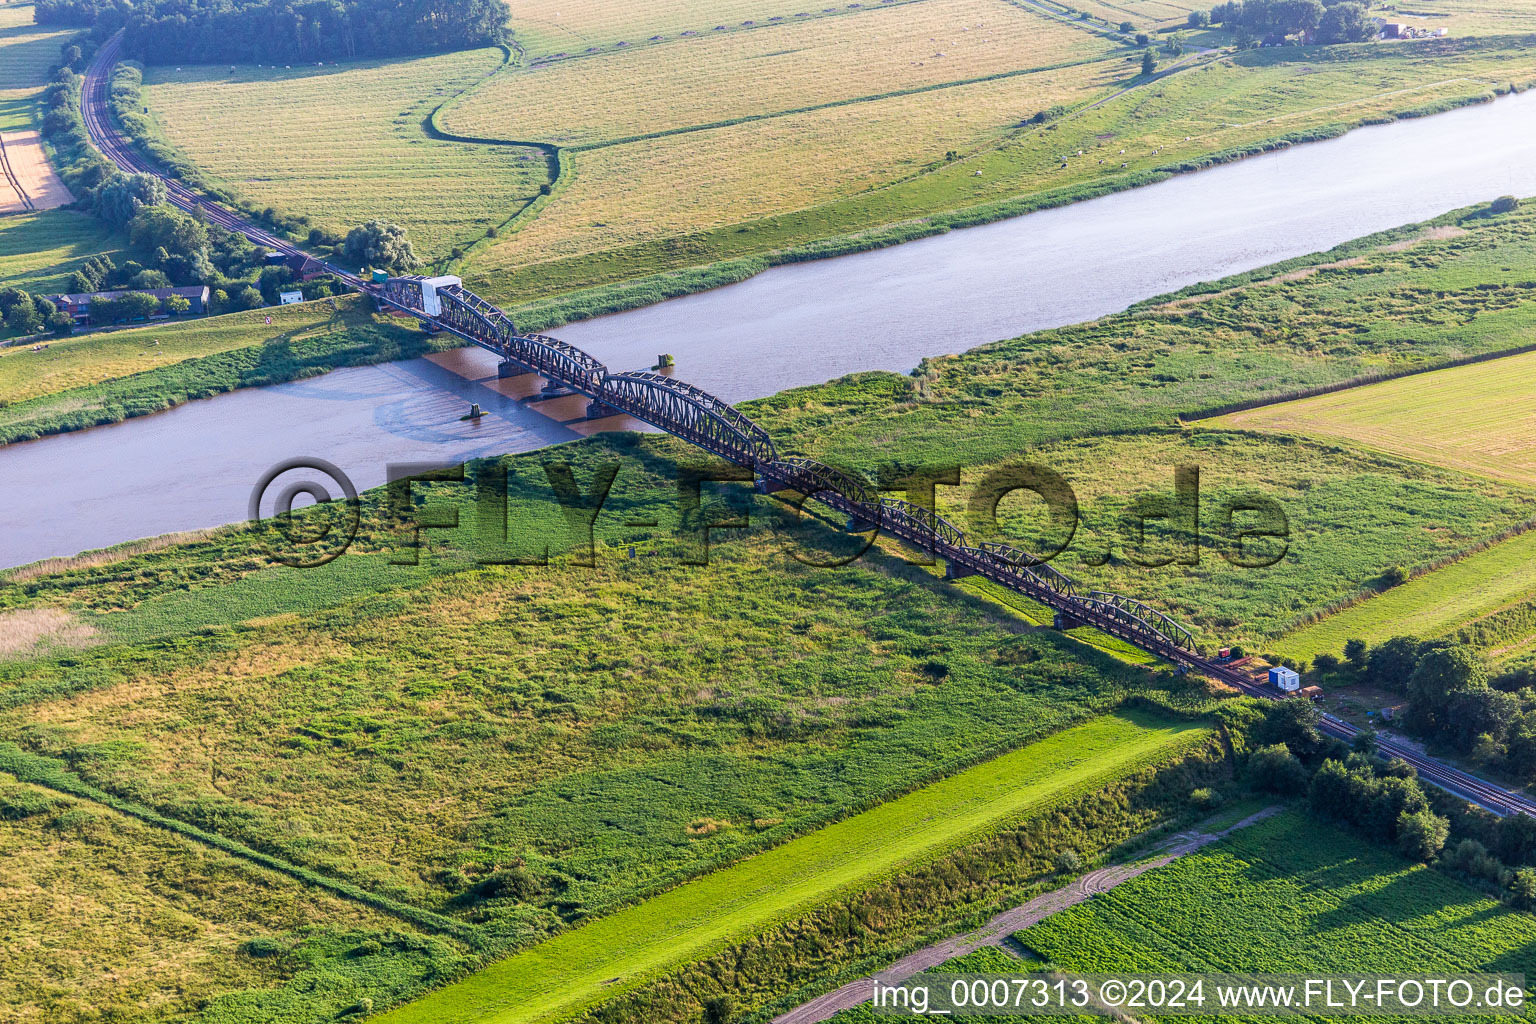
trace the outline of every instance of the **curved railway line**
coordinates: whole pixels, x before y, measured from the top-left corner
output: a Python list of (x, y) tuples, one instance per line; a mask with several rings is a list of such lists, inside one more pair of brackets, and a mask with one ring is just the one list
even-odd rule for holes
[[(383, 307), (417, 317), (431, 330), (445, 330), (500, 356), (502, 361), (590, 399), (596, 412), (622, 412), (753, 471), (760, 492), (798, 492), (847, 517), (850, 528), (879, 530), (945, 560), (950, 577), (979, 575), (1058, 611), (1062, 625), (1089, 625), (1185, 669), (1196, 671), (1256, 698), (1284, 699), (1238, 669), (1204, 656), (1190, 633), (1171, 618), (1128, 596), (1082, 589), (1074, 580), (1009, 545), (970, 542), (961, 529), (923, 506), (880, 496), (869, 483), (811, 459), (780, 455), (768, 433), (731, 405), (685, 382), (647, 372), (613, 372), (591, 355), (554, 337), (521, 333), (505, 312), (466, 289), (456, 278), (399, 277), (379, 286), (313, 256), (166, 177), (125, 142), (110, 121), (107, 86), (121, 47), (118, 35), (102, 45), (85, 74), (81, 111), (93, 141), (121, 170), (160, 176), (173, 204), (294, 259), (312, 260)], [(1426, 781), (1502, 815), (1521, 813), (1536, 816), (1536, 802), (1418, 752), (1398, 740), (1380, 741), (1381, 753), (1408, 762)], [(1350, 742), (1361, 730), (1325, 712), (1320, 726), (1326, 734)]]

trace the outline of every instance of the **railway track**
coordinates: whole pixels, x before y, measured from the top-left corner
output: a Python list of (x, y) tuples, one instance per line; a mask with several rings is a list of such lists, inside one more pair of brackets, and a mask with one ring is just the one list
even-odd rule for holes
[[(652, 374), (611, 373), (595, 359), (558, 339), (521, 334), (505, 313), (459, 286), (443, 294), (445, 312), (431, 316), (388, 286), (380, 287), (305, 252), (166, 176), (131, 148), (110, 121), (107, 84), (121, 49), (121, 32), (104, 43), (86, 71), (81, 104), (87, 131), (103, 154), (125, 172), (154, 174), (164, 182), (172, 204), (288, 257), (310, 259), (380, 304), (415, 316), (433, 328), (446, 330), (613, 410), (626, 413), (753, 470), (765, 489), (793, 489), (861, 523), (873, 526), (946, 560), (952, 575), (980, 575), (1175, 664), (1230, 685), (1242, 693), (1267, 700), (1285, 699), (1239, 670), (1202, 656), (1189, 633), (1162, 614), (1122, 595), (1078, 591), (1071, 579), (1000, 544), (969, 545), (962, 531), (925, 508), (871, 494), (863, 484), (812, 460), (778, 457), (769, 436), (731, 406), (687, 384)], [(1407, 762), (1428, 782), (1501, 815), (1520, 813), (1536, 816), (1536, 801), (1422, 754), (1400, 741), (1379, 741), (1380, 753)], [(1360, 734), (1360, 728), (1325, 712), (1321, 731), (1348, 743)]]
[(356, 290), (369, 291), (368, 283), (355, 274), (315, 257), (247, 220), (229, 209), (192, 191), (178, 181), (165, 175), (130, 146), (112, 123), (108, 98), (111, 70), (119, 61), (122, 35), (120, 31), (101, 46), (84, 73), (81, 103), (82, 116), (92, 141), (105, 156), (125, 172), (153, 174), (164, 183), (171, 204), (189, 213), (197, 212), (208, 222), (245, 236), (258, 245), (296, 259), (312, 260)]

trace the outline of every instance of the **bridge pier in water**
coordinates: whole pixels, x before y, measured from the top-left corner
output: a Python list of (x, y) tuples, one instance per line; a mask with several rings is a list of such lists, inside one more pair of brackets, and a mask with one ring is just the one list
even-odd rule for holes
[(503, 360), (498, 364), (497, 371), (497, 375), (499, 379), (505, 379), (524, 375), (530, 372), (529, 370), (517, 363), (509, 360)]
[(588, 403), (586, 410), (586, 417), (589, 419), (594, 419), (617, 415), (619, 411), (597, 400), (593, 400)]

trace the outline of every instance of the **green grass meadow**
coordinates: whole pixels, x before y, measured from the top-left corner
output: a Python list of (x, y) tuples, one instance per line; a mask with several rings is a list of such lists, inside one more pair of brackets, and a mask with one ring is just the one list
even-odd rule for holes
[(1208, 734), (1203, 726), (1116, 714), (1100, 718), (1012, 752), (686, 884), (514, 956), (380, 1019), (393, 1024), (430, 1021), (434, 1024), (519, 1024), (569, 1015), (607, 994), (614, 994), (665, 968), (701, 956), (736, 935), (764, 927), (837, 893), (1011, 823), (1033, 809), (1100, 784), (1149, 759), (1169, 756), (1173, 750)]
[(1062, 969), (1080, 972), (1362, 973), (1434, 976), (1436, 972), (1503, 972), (1529, 974), (1536, 969), (1536, 916), (1513, 910), (1445, 874), (1291, 811), (1237, 832), (1220, 843), (1180, 859), (1017, 934), (1019, 941)]
[(1276, 639), (1272, 646), (1280, 654), (1309, 659), (1322, 652), (1341, 656), (1345, 642), (1356, 637), (1373, 646), (1395, 635), (1438, 637), (1531, 599), (1536, 590), (1536, 531), (1528, 531), (1444, 567), (1416, 577), (1407, 582)]

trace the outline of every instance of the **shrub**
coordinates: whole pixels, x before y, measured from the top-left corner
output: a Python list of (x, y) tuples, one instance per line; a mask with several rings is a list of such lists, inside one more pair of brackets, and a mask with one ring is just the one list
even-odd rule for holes
[(259, 936), (246, 941), (241, 947), (241, 951), (254, 958), (265, 959), (281, 956), (287, 952), (287, 946), (279, 940), (269, 936)]
[(1336, 671), (1339, 666), (1339, 658), (1327, 653), (1317, 654), (1313, 661), (1314, 670), (1320, 675), (1327, 675)]
[(1307, 783), (1307, 770), (1283, 743), (1278, 743), (1256, 749), (1249, 758), (1247, 766), (1248, 779), (1253, 786), (1263, 791), (1284, 795), (1295, 794), (1304, 789)]
[(1209, 787), (1201, 787), (1193, 790), (1190, 795), (1190, 800), (1193, 806), (1205, 810), (1210, 810), (1220, 806), (1223, 802), (1223, 795)]
[(1519, 204), (1519, 198), (1511, 195), (1506, 195), (1500, 197), (1493, 201), (1490, 207), (1491, 212), (1498, 214), (1511, 212), (1518, 208)]
[(47, 813), (54, 807), (53, 802), (43, 795), (29, 790), (22, 789), (0, 795), (0, 820), (17, 821)]
[(1529, 868), (1522, 868), (1511, 873), (1506, 885), (1505, 900), (1517, 909), (1526, 910), (1536, 909), (1536, 871)]
[(1067, 849), (1058, 854), (1055, 861), (1056, 870), (1063, 874), (1072, 874), (1080, 870), (1082, 866), (1082, 858), (1075, 850)]
[(722, 995), (706, 999), (703, 1004), (703, 1021), (707, 1024), (729, 1024), (734, 1014), (734, 1006), (730, 997)]
[(1396, 826), (1399, 850), (1408, 858), (1423, 861), (1430, 860), (1442, 850), (1449, 833), (1449, 821), (1426, 808), (1417, 812), (1403, 811), (1399, 816)]

